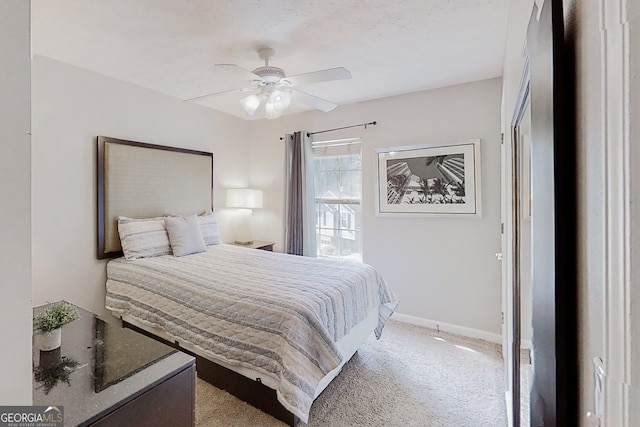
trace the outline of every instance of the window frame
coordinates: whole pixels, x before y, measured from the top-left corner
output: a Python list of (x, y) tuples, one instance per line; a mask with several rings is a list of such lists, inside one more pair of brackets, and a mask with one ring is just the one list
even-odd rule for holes
[[(362, 151), (360, 138), (313, 142), (314, 162), (314, 188), (317, 188), (317, 179), (321, 173), (338, 172), (340, 180), (338, 184), (342, 184), (343, 172), (352, 172), (357, 171), (359, 175), (359, 197), (320, 197), (317, 193), (314, 198), (315, 210), (315, 225), (318, 244), (317, 257), (337, 259), (353, 259), (342, 254), (343, 249), (342, 245), (331, 245), (339, 251), (338, 255), (324, 255), (320, 249), (325, 241), (330, 241), (331, 237), (342, 240), (344, 232), (352, 233), (357, 244), (357, 261), (363, 262), (362, 219), (362, 176)], [(317, 159), (325, 157), (343, 157), (355, 154), (359, 155), (359, 168), (320, 170), (315, 168)], [(359, 213), (343, 212), (342, 206), (350, 205), (358, 206), (360, 210), (360, 223), (351, 217)], [(338, 210), (334, 212), (324, 211), (319, 207), (323, 204), (328, 206), (335, 205)], [(333, 214), (333, 221), (326, 219)], [(343, 220), (347, 225), (343, 227)]]

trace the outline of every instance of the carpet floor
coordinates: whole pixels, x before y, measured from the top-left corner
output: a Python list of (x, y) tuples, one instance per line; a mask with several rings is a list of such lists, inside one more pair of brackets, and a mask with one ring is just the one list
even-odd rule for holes
[[(504, 368), (499, 345), (480, 340), (471, 339), (395, 321), (388, 321), (380, 340), (370, 337), (314, 403), (311, 410), (308, 427), (349, 426), (496, 427), (507, 427), (504, 387)], [(243, 426), (285, 426), (281, 422), (199, 379), (196, 390), (196, 425), (200, 427), (219, 426), (224, 427)]]

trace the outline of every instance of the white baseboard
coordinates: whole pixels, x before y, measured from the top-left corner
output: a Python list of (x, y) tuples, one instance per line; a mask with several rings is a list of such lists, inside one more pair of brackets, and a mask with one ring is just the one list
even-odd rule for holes
[(391, 318), (398, 321), (430, 328), (471, 338), (480, 339), (498, 344), (502, 344), (502, 335), (472, 328), (442, 322), (418, 317), (395, 312)]

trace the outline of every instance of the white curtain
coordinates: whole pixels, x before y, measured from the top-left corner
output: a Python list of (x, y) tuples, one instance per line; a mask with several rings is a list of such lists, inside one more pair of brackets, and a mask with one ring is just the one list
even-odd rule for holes
[(285, 248), (287, 253), (291, 254), (309, 256), (316, 256), (315, 204), (312, 138), (307, 135), (307, 131), (299, 131), (292, 134), (285, 135), (287, 176), (286, 181), (286, 213), (285, 236)]

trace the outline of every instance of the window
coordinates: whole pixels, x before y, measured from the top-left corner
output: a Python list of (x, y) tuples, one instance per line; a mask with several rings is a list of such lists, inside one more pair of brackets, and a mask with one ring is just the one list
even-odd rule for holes
[(316, 231), (317, 253), (319, 257), (341, 258), (362, 261), (361, 228), (361, 196), (362, 190), (360, 141), (356, 140), (319, 142), (314, 144), (314, 167)]
[(351, 215), (347, 212), (341, 212), (341, 228), (346, 229), (350, 228), (349, 227)]

